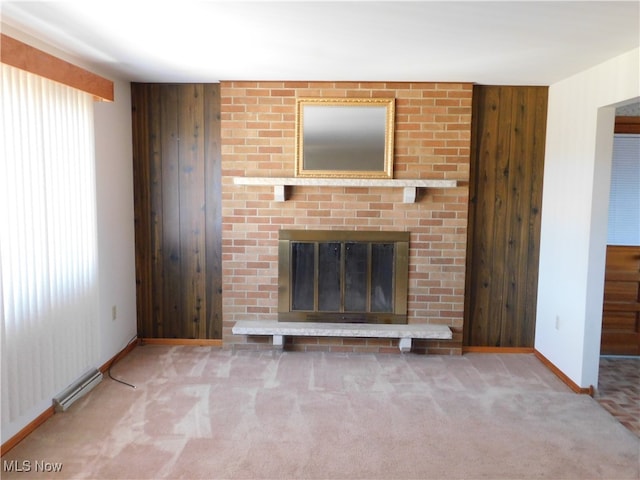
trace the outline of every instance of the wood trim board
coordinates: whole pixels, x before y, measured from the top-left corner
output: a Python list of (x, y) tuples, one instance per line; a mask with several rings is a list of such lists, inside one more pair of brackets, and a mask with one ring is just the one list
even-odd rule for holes
[(619, 134), (640, 134), (640, 117), (624, 116), (617, 116), (615, 119), (614, 133)]
[(533, 350), (536, 357), (572, 390), (576, 393), (583, 394), (587, 394), (593, 396), (595, 392), (594, 386), (592, 385), (587, 388), (581, 387), (574, 382), (557, 367), (541, 353), (537, 350)]
[(534, 349), (530, 347), (499, 347), (477, 346), (465, 346), (461, 349), (463, 354), (468, 353), (480, 353), (517, 354), (529, 354), (534, 353)]
[(55, 414), (55, 410), (52, 404), (52, 406), (48, 408), (11, 438), (1, 445), (0, 450), (0, 456), (3, 456), (17, 445), (40, 426)]
[(4, 34), (0, 34), (0, 42), (1, 62), (23, 70), (77, 89), (86, 92), (103, 101), (114, 101), (114, 85), (112, 81), (65, 61)]
[(191, 339), (169, 338), (141, 338), (141, 345), (173, 345), (180, 346), (178, 345), (191, 346), (201, 346), (222, 347), (224, 342), (220, 339)]

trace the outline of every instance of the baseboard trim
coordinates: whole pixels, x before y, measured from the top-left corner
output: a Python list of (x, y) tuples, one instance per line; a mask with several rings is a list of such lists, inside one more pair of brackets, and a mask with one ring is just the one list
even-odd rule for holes
[[(55, 408), (52, 406), (48, 408), (16, 434), (0, 446), (0, 456), (4, 456), (6, 454), (51, 417), (55, 414)], [(126, 355), (138, 345), (139, 341), (133, 341), (122, 350), (115, 355), (98, 369), (104, 374), (106, 373), (111, 365)]]
[(55, 410), (52, 405), (22, 429), (15, 435), (0, 446), (0, 456), (3, 456), (12, 449), (31, 433), (55, 414)]
[(140, 344), (140, 339), (135, 339), (130, 342), (126, 347), (115, 355), (108, 361), (103, 364), (99, 369), (103, 374), (106, 374), (111, 366), (129, 353), (136, 347)]
[(540, 352), (534, 349), (534, 353), (537, 358), (550, 370), (572, 390), (576, 393), (581, 394), (587, 394), (593, 397), (595, 389), (592, 385), (587, 388), (581, 387), (574, 382)]
[(141, 338), (141, 344), (154, 345), (163, 345), (186, 346), (205, 346), (222, 347), (224, 342), (220, 339), (189, 339), (167, 338)]
[(512, 354), (530, 354), (534, 353), (534, 349), (529, 347), (499, 347), (477, 346), (462, 346), (462, 353), (496, 353), (505, 354), (503, 353)]

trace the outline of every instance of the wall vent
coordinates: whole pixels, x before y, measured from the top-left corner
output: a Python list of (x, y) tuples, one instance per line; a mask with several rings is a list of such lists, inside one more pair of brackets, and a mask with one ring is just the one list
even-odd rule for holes
[(75, 382), (55, 397), (53, 398), (53, 402), (56, 412), (64, 412), (77, 400), (87, 393), (102, 381), (103, 375), (98, 369), (93, 369), (86, 373)]

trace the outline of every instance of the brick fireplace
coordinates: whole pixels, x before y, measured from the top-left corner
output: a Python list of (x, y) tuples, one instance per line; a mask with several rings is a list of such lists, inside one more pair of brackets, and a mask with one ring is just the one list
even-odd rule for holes
[[(460, 354), (462, 341), (467, 224), (472, 84), (440, 83), (248, 82), (221, 82), (222, 119), (222, 140), (223, 304), (223, 342), (235, 348), (263, 348), (270, 341), (268, 337), (248, 337), (232, 335), (231, 329), (238, 320), (278, 320), (278, 231), (301, 229), (377, 231), (410, 231), (407, 322), (445, 324), (454, 331), (453, 340), (415, 341), (414, 351), (445, 354)], [(449, 179), (458, 181), (458, 187), (419, 189), (415, 203), (403, 203), (403, 189), (390, 187), (290, 186), (285, 201), (275, 201), (273, 187), (257, 185), (235, 185), (234, 177), (293, 177), (295, 157), (295, 100), (299, 97), (392, 97), (396, 99), (394, 179)], [(368, 352), (397, 352), (397, 340), (385, 339), (292, 337), (288, 339), (287, 349)]]

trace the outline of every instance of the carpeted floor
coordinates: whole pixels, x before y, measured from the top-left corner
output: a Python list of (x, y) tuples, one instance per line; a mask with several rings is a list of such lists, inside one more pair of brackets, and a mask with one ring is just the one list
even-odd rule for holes
[[(108, 379), (64, 413), (55, 415), (3, 458), (2, 478), (157, 479), (161, 478), (326, 479), (402, 479), (453, 478), (476, 479), (640, 479), (640, 440), (588, 396), (574, 394), (532, 355), (467, 354), (459, 357), (404, 355), (232, 351), (201, 347), (145, 346), (137, 347), (113, 369), (113, 375), (137, 386), (136, 390)], [(36, 462), (61, 463), (61, 473), (35, 471)], [(7, 466), (23, 465), (29, 461), (31, 472), (8, 471)]]

